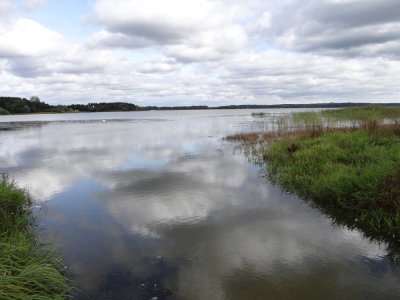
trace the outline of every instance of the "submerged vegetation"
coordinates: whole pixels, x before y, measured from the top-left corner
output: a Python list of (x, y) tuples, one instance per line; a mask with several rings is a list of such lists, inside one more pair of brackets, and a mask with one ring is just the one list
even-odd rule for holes
[(3, 176), (0, 180), (0, 299), (8, 300), (15, 299), (64, 299), (68, 293), (69, 289), (67, 281), (61, 272), (62, 266), (54, 254), (39, 243), (32, 229), (32, 217), (30, 213), (30, 208), (31, 202), (29, 196), (22, 190), (16, 187), (7, 177)]
[(343, 109), (331, 110), (326, 110), (310, 112), (297, 112), (292, 114), (291, 117), (296, 125), (317, 125), (334, 126), (334, 127), (350, 125), (352, 126), (359, 125), (368, 121), (375, 121), (381, 123), (385, 123), (394, 121), (400, 118), (400, 107), (370, 106), (363, 107), (355, 107)]
[(265, 167), (268, 175), (273, 182), (278, 184), (287, 191), (296, 193), (304, 199), (310, 200), (340, 223), (359, 228), (370, 236), (388, 239), (397, 244), (400, 238), (400, 109), (389, 107), (365, 107), (315, 112), (303, 112), (284, 117), (286, 121), (278, 120), (278, 130), (269, 132), (242, 134), (227, 137), (228, 140), (259, 145), (254, 152)]
[(252, 116), (255, 117), (265, 117), (266, 115), (266, 113), (264, 112), (256, 112), (252, 113)]

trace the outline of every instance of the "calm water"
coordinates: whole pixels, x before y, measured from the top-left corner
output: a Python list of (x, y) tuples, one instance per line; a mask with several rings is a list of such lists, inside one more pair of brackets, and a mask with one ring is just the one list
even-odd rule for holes
[(35, 200), (41, 238), (57, 245), (75, 285), (80, 291), (75, 292), (78, 299), (290, 299), (400, 299), (400, 270), (390, 263), (385, 246), (364, 239), (360, 232), (334, 226), (328, 218), (296, 197), (284, 193), (261, 177), (257, 167), (250, 164), (240, 148), (221, 140), (226, 134), (268, 128), (268, 124), (251, 117), (251, 110), (230, 110), (226, 111), (186, 111), (10, 116), (0, 117), (0, 172), (10, 172), (20, 186), (28, 187)]

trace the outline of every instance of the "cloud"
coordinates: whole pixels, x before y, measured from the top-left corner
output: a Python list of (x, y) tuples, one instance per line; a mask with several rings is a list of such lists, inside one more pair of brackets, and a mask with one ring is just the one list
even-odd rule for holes
[(119, 32), (134, 37), (139, 37), (162, 44), (169, 43), (173, 43), (195, 33), (211, 27), (217, 25), (219, 20), (214, 12), (216, 6), (213, 2), (205, 0), (186, 1), (182, 0), (161, 1), (151, 0), (128, 1), (116, 0), (118, 1), (101, 0), (96, 2), (94, 9), (99, 23), (104, 24), (110, 32)]
[(400, 43), (400, 2), (395, 0), (371, 1), (327, 1), (323, 2), (314, 0), (305, 2), (294, 1), (282, 4), (272, 17), (272, 26), (267, 31), (270, 37), (270, 41), (276, 42), (282, 47), (296, 51), (317, 52), (327, 55), (352, 56), (388, 56), (393, 57), (398, 55), (393, 48), (393, 43), (398, 47)]
[(43, 76), (52, 76), (56, 74), (62, 73), (79, 75), (83, 73), (95, 73), (104, 72), (108, 67), (112, 68), (115, 63), (114, 57), (109, 50), (89, 50), (85, 45), (72, 42), (57, 32), (47, 28), (40, 24), (30, 19), (16, 19), (18, 20), (8, 22), (3, 28), (0, 28), (0, 58), (5, 61), (7, 70), (13, 75), (25, 78), (33, 78)]
[(160, 74), (172, 72), (180, 69), (182, 65), (178, 63), (173, 59), (158, 59), (160, 60), (155, 60), (146, 62), (142, 64), (138, 65), (137, 70), (140, 73), (155, 73)]
[(6, 0), (0, 0), (0, 17), (3, 18), (7, 17), (13, 10), (13, 6), (10, 1)]
[(238, 17), (237, 6), (228, 7), (217, 1), (201, 0), (188, 1), (178, 0), (163, 2), (153, 0), (147, 1), (119, 1), (101, 0), (96, 2), (94, 8), (96, 21), (106, 28), (92, 35), (90, 42), (91, 46), (116, 47), (133, 49), (154, 46), (159, 46), (166, 55), (186, 63), (198, 61), (216, 60), (240, 50), (246, 45), (247, 37), (246, 33), (241, 26), (237, 25), (234, 21)]
[(101, 30), (92, 35), (88, 41), (88, 45), (94, 48), (100, 46), (107, 48), (114, 48), (118, 47), (123, 48), (140, 48), (152, 46), (156, 44), (149, 39), (139, 36), (130, 36), (123, 33), (112, 33), (105, 30)]
[(47, 0), (26, 0), (22, 2), (21, 7), (22, 8), (29, 11), (35, 10), (43, 7), (47, 4)]
[[(391, 102), (400, 100), (400, 92), (393, 79), (399, 77), (400, 29), (398, 1), (316, 0), (303, 1), (293, 0), (275, 1), (175, 0), (166, 2), (151, 0), (145, 1), (99, 0), (93, 2), (90, 18), (92, 29), (84, 38), (70, 38), (36, 20), (18, 17), (19, 11), (14, 10), (14, 18), (3, 18), (0, 28), (0, 94), (30, 95), (39, 94), (43, 100), (53, 103), (87, 102), (94, 99), (104, 99), (110, 101), (130, 100), (143, 105), (187, 105), (196, 104), (219, 105), (238, 103), (270, 104), (284, 102), (363, 101)], [(2, 0), (0, 10), (9, 11), (13, 9), (10, 2)]]
[(13, 59), (8, 61), (7, 67), (10, 72), (15, 75), (20, 77), (27, 78), (32, 78), (44, 75), (49, 71), (46, 65), (40, 60), (28, 57), (14, 57)]
[(56, 52), (63, 48), (65, 42), (61, 34), (51, 30), (36, 22), (29, 19), (22, 18), (8, 23), (0, 29), (0, 57), (42, 57)]
[(235, 25), (231, 25), (224, 28), (212, 31), (203, 32), (193, 37), (188, 38), (188, 40), (181, 44), (173, 45), (166, 47), (166, 54), (175, 58), (183, 62), (210, 61), (215, 60), (220, 60), (243, 49), (246, 46), (247, 38), (245, 31), (239, 26)]
[(266, 51), (239, 57), (232, 61), (223, 78), (227, 83), (242, 87), (242, 93), (249, 95), (251, 100), (264, 99), (279, 97), (279, 101), (295, 102), (300, 100), (323, 101), (327, 99), (338, 101), (380, 101), (377, 99), (390, 99), (390, 95), (399, 93), (400, 89), (388, 79), (397, 75), (400, 69), (400, 62), (394, 62), (382, 59), (347, 59), (308, 54), (284, 53), (277, 51)]

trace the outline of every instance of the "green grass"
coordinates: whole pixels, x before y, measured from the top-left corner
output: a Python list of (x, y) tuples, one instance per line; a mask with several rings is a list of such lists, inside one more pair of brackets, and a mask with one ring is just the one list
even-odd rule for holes
[(400, 235), (400, 139), (397, 126), (377, 126), (373, 131), (369, 128), (361, 128), (345, 131), (340, 130), (327, 132), (315, 137), (300, 135), (287, 136), (261, 149), (263, 157), (267, 162), (268, 173), (273, 182), (279, 183), (284, 189), (296, 193), (304, 198), (312, 200), (326, 209), (337, 210), (367, 230), (388, 234)]
[(68, 283), (62, 273), (62, 265), (53, 252), (46, 249), (38, 241), (32, 229), (33, 221), (30, 212), (31, 201), (26, 192), (18, 188), (5, 177), (0, 178), (0, 299), (8, 300), (15, 299), (33, 299), (37, 300), (52, 299), (65, 299), (69, 291)]
[(320, 112), (321, 116), (329, 119), (338, 120), (346, 120), (353, 121), (351, 120), (362, 121), (378, 120), (389, 119), (396, 119), (400, 118), (400, 107), (396, 106), (395, 107), (383, 106), (366, 106), (364, 107), (356, 107), (343, 109), (333, 110), (325, 110)]
[(283, 130), (283, 131), (292, 129), (307, 128), (319, 126), (326, 127), (356, 127), (366, 122), (373, 121), (387, 122), (400, 121), (400, 107), (378, 106), (365, 106), (361, 107), (355, 107), (340, 109), (316, 111), (295, 112), (290, 115), (281, 116), (275, 121), (279, 130)]
[(400, 257), (400, 107), (367, 106), (356, 108), (349, 108), (316, 112), (300, 112), (280, 117), (275, 120), (276, 131), (237, 134), (225, 138), (229, 141), (239, 141), (246, 145), (252, 145), (252, 151), (248, 151), (253, 161), (261, 164), (272, 181), (278, 184), (285, 190), (297, 194), (304, 199), (309, 200), (321, 210), (332, 218), (334, 222), (361, 229), (368, 237), (383, 239), (392, 253)]
[(299, 123), (311, 124), (320, 123), (321, 121), (321, 116), (319, 112), (310, 112), (306, 111), (308, 112), (297, 112), (292, 114), (292, 115), (294, 122)]
[(8, 115), (11, 113), (9, 111), (0, 107), (0, 115)]

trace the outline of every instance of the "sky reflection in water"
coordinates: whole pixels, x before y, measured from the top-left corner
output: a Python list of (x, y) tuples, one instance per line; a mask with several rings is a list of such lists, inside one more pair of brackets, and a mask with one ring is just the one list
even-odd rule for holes
[(224, 143), (221, 138), (232, 132), (255, 130), (266, 126), (252, 117), (250, 110), (234, 111), (157, 112), (28, 116), (14, 117), (16, 121), (32, 121), (36, 123), (17, 123), (16, 130), (1, 131), (0, 156), (1, 172), (10, 172), (19, 184), (28, 187), (37, 202), (45, 204), (46, 209), (39, 211), (42, 238), (52, 241), (55, 239), (76, 286), (83, 291), (78, 296), (84, 299), (202, 299), (393, 299), (400, 297), (399, 270), (391, 266), (386, 256), (385, 247), (365, 240), (359, 232), (333, 226), (329, 219), (294, 196), (283, 193), (260, 176), (256, 166), (249, 164), (245, 156), (236, 146)]

